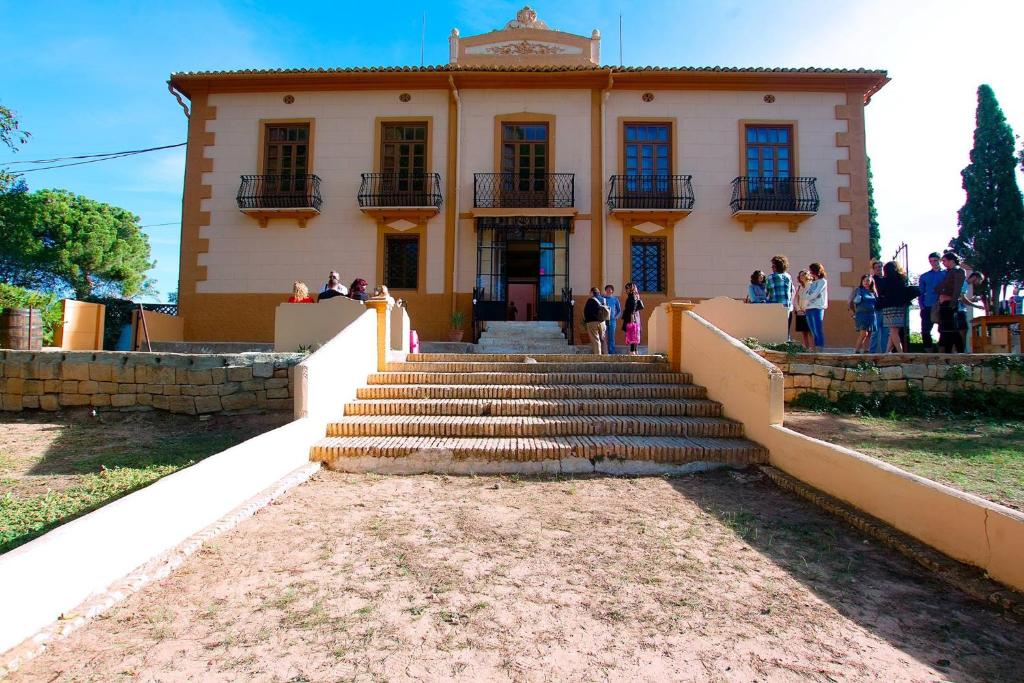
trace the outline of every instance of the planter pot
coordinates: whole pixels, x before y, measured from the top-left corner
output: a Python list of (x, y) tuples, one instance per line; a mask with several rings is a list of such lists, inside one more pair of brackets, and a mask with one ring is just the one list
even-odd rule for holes
[(448, 333), (448, 341), (453, 342), (460, 342), (463, 340), (464, 332), (463, 330), (459, 330), (451, 329)]

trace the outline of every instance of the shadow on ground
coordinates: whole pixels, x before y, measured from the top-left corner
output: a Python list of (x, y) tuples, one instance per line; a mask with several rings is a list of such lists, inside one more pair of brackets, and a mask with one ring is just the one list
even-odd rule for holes
[(737, 538), (765, 556), (843, 616), (859, 624), (923, 664), (937, 668), (951, 680), (1020, 681), (1024, 655), (1024, 625), (1004, 611), (975, 600), (934, 578), (925, 569), (794, 495), (776, 488), (762, 473), (750, 469), (669, 480), (674, 489), (733, 531)]

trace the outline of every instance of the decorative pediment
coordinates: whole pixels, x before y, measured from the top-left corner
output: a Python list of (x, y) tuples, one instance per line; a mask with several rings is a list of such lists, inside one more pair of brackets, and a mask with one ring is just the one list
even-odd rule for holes
[(550, 29), (545, 22), (538, 19), (535, 11), (527, 5), (517, 13), (516, 18), (506, 23), (504, 28), (485, 34), (461, 38), (458, 29), (453, 29), (450, 38), (450, 63), (466, 66), (498, 65), (523, 66), (560, 65), (586, 65), (597, 66), (600, 62), (600, 33), (595, 29), (590, 38)]

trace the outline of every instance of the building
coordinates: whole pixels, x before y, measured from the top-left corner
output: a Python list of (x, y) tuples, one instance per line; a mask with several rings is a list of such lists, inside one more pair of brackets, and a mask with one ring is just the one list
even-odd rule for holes
[[(744, 297), (750, 274), (777, 253), (787, 254), (795, 269), (820, 260), (830, 274), (830, 298), (840, 308), (869, 265), (864, 106), (888, 80), (885, 71), (823, 69), (600, 67), (600, 35), (582, 36), (549, 29), (528, 6), (502, 29), (468, 38), (451, 31), (449, 65), (432, 67), (254, 70), (173, 74), (168, 87), (190, 115), (182, 222), (179, 306), (188, 340), (260, 341), (272, 339), (274, 311), (298, 279), (317, 291), (331, 270), (389, 287), (394, 296), (404, 298), (422, 339), (444, 339), (451, 311), (462, 310), (468, 319), (507, 319), (513, 301), (519, 318), (565, 319), (570, 289), (578, 316), (590, 286), (637, 281), (651, 305), (671, 298)], [(835, 311), (825, 319), (830, 340), (853, 339), (849, 318)]]

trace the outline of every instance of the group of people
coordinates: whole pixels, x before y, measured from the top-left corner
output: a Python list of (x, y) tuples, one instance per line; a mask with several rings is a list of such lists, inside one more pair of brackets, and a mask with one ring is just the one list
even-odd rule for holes
[[(968, 276), (962, 267), (960, 256), (951, 250), (941, 254), (934, 252), (928, 255), (930, 268), (918, 278), (917, 286), (910, 285), (902, 266), (896, 260), (883, 264), (879, 261), (872, 262), (872, 273), (862, 276), (859, 285), (849, 299), (859, 336), (855, 352), (874, 353), (901, 352), (905, 350), (910, 304), (916, 300), (919, 304), (923, 345), (926, 351), (964, 352), (973, 311), (977, 308), (989, 314), (989, 298), (984, 274), (976, 270)], [(934, 326), (938, 327), (939, 338), (936, 345), (932, 333)]]
[[(342, 284), (338, 272), (331, 271), (327, 280), (317, 297), (316, 302), (321, 302), (328, 299), (341, 296), (365, 302), (369, 297), (366, 290), (368, 285), (366, 279), (356, 278), (348, 288)], [(297, 280), (293, 285), (293, 295), (288, 299), (288, 303), (315, 303), (306, 284)]]
[(615, 296), (615, 289), (613, 285), (606, 285), (603, 293), (596, 287), (592, 288), (583, 312), (583, 319), (594, 354), (616, 354), (615, 338), (620, 319), (630, 355), (637, 355), (641, 336), (641, 312), (645, 307), (636, 284), (630, 281), (624, 287), (626, 296), (624, 304)]
[(759, 269), (751, 275), (746, 301), (750, 303), (773, 303), (785, 305), (790, 312), (789, 327), (793, 328), (795, 319), (795, 331), (802, 333), (803, 345), (811, 352), (824, 347), (824, 317), (828, 304), (828, 284), (827, 273), (823, 265), (817, 262), (811, 263), (806, 270), (799, 271), (795, 284), (788, 272), (790, 263), (785, 255), (776, 255), (770, 259), (771, 273), (767, 275)]
[[(906, 349), (910, 306), (916, 299), (920, 307), (923, 340), (926, 350), (937, 351), (940, 347), (945, 353), (964, 352), (971, 313), (975, 308), (990, 312), (985, 276), (977, 270), (966, 276), (956, 252), (948, 251), (941, 255), (935, 251), (929, 255), (930, 270), (921, 275), (916, 286), (910, 285), (907, 274), (897, 261), (872, 261), (872, 272), (861, 276), (858, 287), (850, 293), (848, 304), (858, 337), (854, 353), (901, 353)], [(784, 305), (790, 310), (790, 326), (802, 335), (803, 346), (811, 352), (824, 348), (823, 320), (828, 304), (827, 274), (821, 263), (813, 263), (798, 273), (795, 284), (788, 273), (789, 263), (784, 255), (771, 258), (771, 275), (758, 270), (751, 275), (746, 301), (750, 303), (775, 303)], [(938, 345), (933, 341), (932, 330), (937, 324), (939, 333)]]

